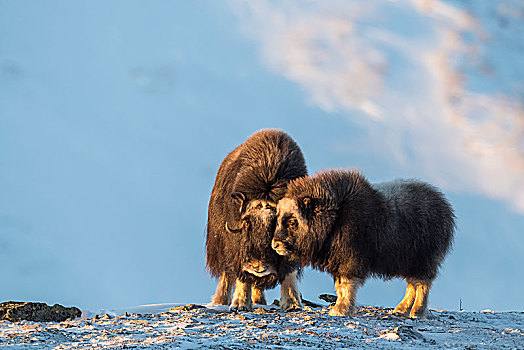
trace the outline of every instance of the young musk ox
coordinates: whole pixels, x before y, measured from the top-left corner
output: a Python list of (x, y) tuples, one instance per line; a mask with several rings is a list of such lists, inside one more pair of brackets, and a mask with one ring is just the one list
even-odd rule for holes
[(303, 177), (290, 182), (287, 193), (277, 206), (277, 225), (271, 246), (281, 255), (299, 258), (303, 265), (310, 265), (316, 269), (329, 272), (333, 276), (338, 297), (336, 304), (330, 311), (331, 316), (349, 315), (354, 311), (357, 291), (367, 277), (374, 276), (383, 278), (400, 277), (407, 280), (406, 295), (393, 311), (414, 318), (425, 316), (429, 290), (441, 264), (452, 243), (455, 226), (453, 209), (440, 191), (431, 185), (413, 180), (399, 180), (371, 185), (362, 175), (355, 171), (330, 170), (318, 173), (311, 177)]
[[(212, 298), (212, 304), (230, 305), (233, 310), (245, 311), (252, 309), (252, 303), (266, 304), (264, 289), (272, 288), (281, 282), (281, 307), (283, 311), (302, 307), (300, 295), (296, 283), (297, 275), (300, 271), (300, 263), (278, 255), (270, 246), (276, 222), (276, 204), (284, 195), (290, 180), (307, 175), (305, 160), (299, 147), (290, 136), (280, 130), (268, 129), (256, 132), (227, 156), (219, 168), (209, 203), (206, 246), (207, 254), (207, 267), (212, 276), (219, 278), (219, 283), (215, 294)], [(235, 289), (231, 303), (231, 291), (235, 280)]]

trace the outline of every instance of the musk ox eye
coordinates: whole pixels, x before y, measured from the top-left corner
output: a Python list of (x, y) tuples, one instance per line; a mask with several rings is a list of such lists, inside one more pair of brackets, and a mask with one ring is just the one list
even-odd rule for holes
[(290, 218), (287, 223), (288, 227), (291, 228), (295, 229), (298, 225), (298, 223), (296, 219), (294, 218)]
[(243, 225), (246, 230), (249, 230), (251, 227), (251, 222), (248, 220), (244, 220)]

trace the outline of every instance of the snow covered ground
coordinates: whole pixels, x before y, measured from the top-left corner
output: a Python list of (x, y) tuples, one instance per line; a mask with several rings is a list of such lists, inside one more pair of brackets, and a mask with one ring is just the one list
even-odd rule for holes
[[(524, 234), (524, 12), (523, 0), (488, 1), (366, 0), (295, 1), (265, 0), (180, 1), (158, 0), (153, 7), (142, 1), (4, 1), (0, 1), (0, 277), (0, 301), (26, 300), (73, 305), (86, 309), (158, 303), (208, 301), (217, 284), (205, 271), (205, 227), (209, 197), (220, 161), (256, 129), (271, 127), (283, 129), (295, 139), (303, 150), (310, 173), (331, 167), (358, 168), (373, 182), (401, 177), (415, 177), (441, 187), (457, 211), (458, 227), (454, 247), (431, 291), (430, 308), (457, 310), (461, 299), (466, 310), (524, 310)], [(393, 306), (404, 294), (405, 282), (370, 280), (358, 294), (362, 304)], [(331, 276), (307, 268), (299, 287), (304, 296), (334, 290)]]
[(362, 306), (354, 317), (332, 317), (327, 314), (327, 307), (313, 309), (306, 307), (303, 311), (280, 313), (274, 306), (256, 307), (254, 312), (244, 313), (231, 313), (224, 307), (207, 307), (191, 304), (172, 308), (174, 304), (155, 304), (120, 310), (101, 310), (105, 315), (85, 312), (81, 319), (57, 323), (12, 322), (0, 321), (0, 346), (13, 349), (35, 348), (40, 349), (78, 349), (99, 347), (106, 348), (219, 348), (223, 349), (268, 348), (321, 348), (325, 349), (354, 348), (392, 349), (409, 348), (488, 349), (524, 349), (524, 312), (495, 312), (488, 310), (477, 312), (455, 312), (431, 310), (427, 320), (413, 320), (389, 315), (390, 309)]

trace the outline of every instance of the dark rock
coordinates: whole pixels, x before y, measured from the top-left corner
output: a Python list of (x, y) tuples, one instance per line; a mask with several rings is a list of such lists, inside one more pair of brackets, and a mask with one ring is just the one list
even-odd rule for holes
[(336, 295), (328, 294), (322, 294), (318, 296), (318, 298), (325, 301), (329, 303), (336, 303), (337, 297)]
[(61, 322), (69, 319), (73, 319), (81, 316), (81, 310), (75, 307), (70, 307), (68, 308), (58, 304), (51, 306), (44, 303), (26, 302), (20, 302), (8, 301), (0, 304), (0, 320), (8, 320), (14, 322), (24, 320), (38, 322)]
[(188, 311), (196, 309), (206, 308), (206, 307), (201, 305), (195, 304), (186, 304), (188, 305), (184, 305), (173, 307), (168, 311), (174, 312), (175, 311)]
[(323, 306), (319, 304), (315, 303), (305, 299), (302, 299), (302, 304), (309, 307), (322, 308)]

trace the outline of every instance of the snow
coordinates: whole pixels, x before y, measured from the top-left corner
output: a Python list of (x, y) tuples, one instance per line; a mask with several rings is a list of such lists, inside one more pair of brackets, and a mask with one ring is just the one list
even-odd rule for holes
[(524, 312), (456, 312), (431, 310), (427, 320), (413, 320), (391, 315), (389, 309), (361, 305), (353, 317), (329, 317), (327, 307), (317, 308), (306, 307), (301, 311), (282, 313), (273, 306), (255, 306), (255, 312), (239, 313), (229, 312), (225, 306), (204, 305), (200, 308), (190, 305), (169, 310), (174, 304), (152, 304), (111, 311), (96, 317), (87, 316), (95, 313), (87, 312), (79, 319), (58, 323), (12, 322), (0, 321), (0, 346), (13, 349), (31, 348), (38, 349), (84, 349), (96, 347), (113, 348), (143, 347), (162, 348), (219, 348), (242, 349), (247, 347), (255, 349), (272, 348), (286, 349), (317, 348), (327, 349), (348, 348), (402, 349), (407, 348), (491, 349), (495, 348), (522, 349), (524, 345)]
[[(265, 127), (278, 127), (292, 135), (301, 147), (311, 173), (330, 167), (357, 167), (374, 182), (413, 176), (440, 185), (456, 209), (458, 225), (455, 245), (431, 291), (430, 308), (457, 309), (461, 298), (466, 309), (524, 310), (524, 278), (523, 145), (523, 8), (521, 0), (495, 1), (276, 1), (157, 2), (153, 8), (141, 2), (28, 2), (0, 1), (0, 274), (5, 281), (0, 288), (0, 300), (26, 300), (75, 305), (83, 309), (122, 316), (123, 306), (153, 303), (207, 301), (217, 284), (205, 271), (205, 223), (209, 196), (220, 161), (252, 132)], [(359, 303), (393, 306), (403, 297), (405, 282), (369, 280), (358, 294)], [(334, 290), (331, 276), (307, 268), (299, 287), (304, 295)]]

